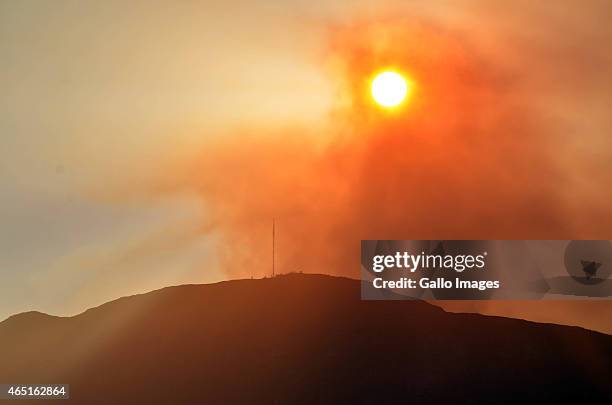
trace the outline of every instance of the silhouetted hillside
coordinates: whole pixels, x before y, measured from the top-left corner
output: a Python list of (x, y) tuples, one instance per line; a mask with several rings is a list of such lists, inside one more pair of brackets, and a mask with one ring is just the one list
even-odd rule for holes
[(297, 274), (262, 280), (241, 280), (208, 285), (183, 285), (116, 300), (68, 319), (31, 312), (20, 314), (0, 323), (0, 383), (70, 383), (72, 402), (113, 404), (222, 403), (383, 403), (387, 402), (460, 403), (543, 400), (573, 400), (603, 403), (612, 400), (612, 337), (578, 328), (532, 323), (524, 321), (469, 314), (451, 314), (421, 301), (360, 301), (360, 281), (325, 276)]

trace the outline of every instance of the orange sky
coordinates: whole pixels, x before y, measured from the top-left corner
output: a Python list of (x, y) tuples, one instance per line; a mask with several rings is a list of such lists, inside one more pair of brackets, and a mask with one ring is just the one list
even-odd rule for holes
[[(338, 83), (338, 107), (330, 112), (330, 124), (322, 130), (298, 126), (282, 128), (244, 127), (207, 145), (187, 159), (163, 167), (151, 186), (167, 193), (186, 188), (200, 194), (213, 227), (218, 227), (224, 237), (229, 275), (246, 276), (269, 263), (269, 231), (271, 218), (278, 218), (281, 269), (320, 269), (337, 274), (355, 274), (358, 255), (354, 254), (360, 239), (434, 239), (438, 238), (539, 239), (606, 238), (612, 226), (610, 211), (600, 200), (608, 193), (600, 167), (591, 168), (580, 165), (585, 159), (567, 145), (569, 127), (561, 120), (551, 120), (549, 111), (537, 101), (544, 96), (530, 88), (520, 74), (493, 58), (487, 59), (472, 39), (423, 21), (400, 17), (358, 21), (330, 28), (327, 51), (324, 57)], [(403, 68), (417, 84), (414, 96), (401, 110), (390, 114), (375, 107), (365, 89), (372, 71), (390, 64)], [(510, 53), (517, 51), (504, 43)]]
[[(92, 6), (67, 1), (64, 7), (28, 1), (18, 5), (3, 4), (0, 23), (6, 34), (0, 38), (8, 56), (2, 80), (7, 90), (0, 101), (9, 118), (3, 124), (5, 158), (2, 172), (7, 212), (1, 220), (12, 236), (0, 241), (7, 251), (1, 271), (6, 282), (3, 315), (32, 308), (57, 313), (73, 313), (115, 297), (173, 284), (266, 274), (269, 268), (270, 221), (277, 218), (279, 270), (357, 275), (359, 239), (442, 239), (446, 238), (535, 239), (611, 238), (612, 217), (609, 206), (611, 169), (608, 108), (611, 61), (607, 47), (612, 35), (604, 23), (611, 6), (599, 1), (561, 7), (523, 2), (470, 1), (403, 4), (392, 2), (264, 2), (156, 3), (149, 7), (118, 2)], [(402, 110), (390, 115), (374, 107), (364, 91), (371, 73), (386, 65), (398, 66), (415, 81), (415, 94)], [(585, 324), (605, 328), (611, 306), (604, 302), (596, 312), (575, 305), (563, 312), (521, 307), (514, 315)]]
[[(278, 266), (283, 271), (319, 272), (357, 276), (359, 239), (607, 239), (612, 229), (612, 211), (601, 201), (609, 199), (608, 176), (602, 173), (610, 163), (588, 164), (589, 155), (570, 147), (571, 123), (554, 118), (541, 89), (531, 87), (535, 76), (542, 78), (555, 72), (556, 66), (516, 69), (480, 45), (477, 38), (436, 25), (430, 21), (398, 17), (366, 18), (330, 27), (326, 57), (337, 80), (339, 101), (326, 130), (247, 128), (237, 130), (235, 135), (210, 145), (162, 175), (172, 185), (197, 191), (222, 236), (220, 263), (232, 278), (269, 273), (271, 218), (276, 217)], [(449, 310), (474, 309), (553, 322), (587, 325), (610, 331), (608, 303), (534, 304), (512, 303), (448, 303)], [(406, 71), (416, 84), (415, 94), (401, 110), (390, 114), (373, 106), (367, 91), (368, 79), (379, 67), (392, 65)], [(513, 43), (501, 43), (495, 54), (526, 52)], [(568, 64), (575, 64), (573, 49), (562, 55)]]

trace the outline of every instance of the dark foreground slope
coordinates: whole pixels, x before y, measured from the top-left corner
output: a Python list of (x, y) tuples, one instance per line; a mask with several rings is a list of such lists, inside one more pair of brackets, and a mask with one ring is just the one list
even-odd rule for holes
[(232, 281), (211, 285), (191, 285), (174, 287), (114, 301), (71, 318), (57, 318), (38, 313), (21, 314), (0, 323), (0, 383), (70, 383), (72, 403), (148, 403), (361, 403), (410, 402), (415, 403), (524, 401), (537, 399), (608, 403), (612, 396), (612, 337), (581, 329), (469, 314), (449, 314), (424, 302), (360, 302), (358, 281), (314, 275), (289, 275), (272, 279)]

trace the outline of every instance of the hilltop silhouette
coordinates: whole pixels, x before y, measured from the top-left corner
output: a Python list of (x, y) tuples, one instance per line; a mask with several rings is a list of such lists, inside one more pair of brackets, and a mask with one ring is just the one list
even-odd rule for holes
[(320, 275), (293, 274), (270, 279), (229, 281), (215, 284), (176, 286), (113, 301), (73, 317), (63, 318), (32, 312), (15, 315), (0, 324), (0, 383), (70, 383), (71, 402), (84, 404), (255, 403), (470, 403), (543, 400), (570, 400), (605, 403), (611, 400), (612, 336), (577, 328), (472, 314), (451, 314), (422, 301), (360, 301), (360, 281)]

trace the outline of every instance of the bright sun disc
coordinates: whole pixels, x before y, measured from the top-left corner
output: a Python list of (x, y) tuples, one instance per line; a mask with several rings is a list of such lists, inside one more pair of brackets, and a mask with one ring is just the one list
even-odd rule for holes
[(399, 105), (406, 97), (408, 90), (408, 83), (400, 74), (390, 71), (384, 71), (376, 76), (372, 82), (371, 89), (372, 96), (377, 103), (384, 107), (394, 107)]

